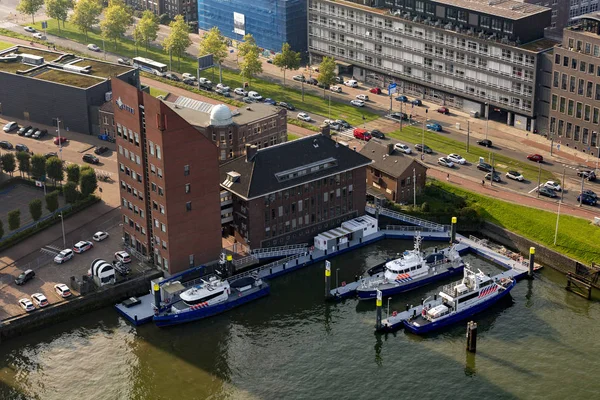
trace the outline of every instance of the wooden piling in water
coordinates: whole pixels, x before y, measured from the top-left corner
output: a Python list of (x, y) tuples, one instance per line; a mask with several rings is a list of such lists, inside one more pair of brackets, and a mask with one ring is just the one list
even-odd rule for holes
[(470, 352), (476, 352), (477, 338), (477, 323), (473, 321), (469, 321), (467, 327), (467, 335), (466, 333), (467, 341), (467, 350)]

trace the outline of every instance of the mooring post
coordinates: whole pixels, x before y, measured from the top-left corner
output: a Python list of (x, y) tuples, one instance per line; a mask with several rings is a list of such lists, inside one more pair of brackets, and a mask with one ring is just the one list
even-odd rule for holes
[(160, 292), (160, 287), (157, 282), (153, 285), (154, 297), (154, 303), (156, 310), (156, 311), (160, 311), (160, 303), (161, 299)]
[(331, 287), (330, 289), (331, 281), (331, 265), (329, 261), (326, 261), (325, 278), (325, 298), (330, 300), (331, 296)]
[(477, 336), (477, 323), (473, 321), (469, 321), (467, 327), (467, 350), (471, 352), (476, 352)]
[(535, 247), (530, 247), (529, 252), (529, 261), (528, 272), (528, 276), (530, 279), (533, 278), (534, 267), (535, 253)]
[(456, 229), (457, 217), (452, 217), (451, 222), (450, 242), (452, 245), (455, 241), (456, 237)]
[(376, 330), (380, 330), (382, 325), (382, 292), (379, 290), (377, 290), (376, 309), (377, 313), (376, 326)]

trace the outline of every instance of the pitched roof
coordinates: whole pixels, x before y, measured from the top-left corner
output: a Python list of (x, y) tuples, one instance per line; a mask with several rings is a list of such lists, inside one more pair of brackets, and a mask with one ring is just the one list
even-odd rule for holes
[[(426, 168), (426, 166), (412, 156), (404, 154), (394, 149), (391, 154), (388, 155), (388, 147), (371, 140), (361, 149), (360, 153), (374, 161), (371, 167), (379, 170), (396, 178), (402, 175), (413, 163), (417, 163)], [(390, 146), (394, 146), (391, 143)]]
[(113, 105), (113, 101), (107, 101), (99, 108), (100, 110), (101, 111), (109, 113), (114, 113)]
[(258, 150), (255, 155), (250, 161), (246, 161), (246, 155), (220, 165), (220, 181), (222, 187), (235, 193), (244, 198), (249, 199), (280, 191), (292, 187), (345, 171), (355, 169), (370, 164), (371, 160), (357, 152), (352, 150), (321, 134), (316, 134), (292, 141)]

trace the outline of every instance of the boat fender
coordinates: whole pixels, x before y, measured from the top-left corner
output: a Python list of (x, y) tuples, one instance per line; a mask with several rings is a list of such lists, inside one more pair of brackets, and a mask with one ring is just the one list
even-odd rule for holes
[(426, 310), (424, 307), (422, 310), (422, 316), (425, 316), (426, 314)]
[(346, 286), (346, 282), (344, 280), (341, 285), (343, 286), (341, 287), (345, 287)]
[(158, 316), (159, 312), (158, 308), (154, 307), (154, 315), (157, 316)]
[(392, 316), (395, 317), (397, 316), (397, 311), (393, 311)]

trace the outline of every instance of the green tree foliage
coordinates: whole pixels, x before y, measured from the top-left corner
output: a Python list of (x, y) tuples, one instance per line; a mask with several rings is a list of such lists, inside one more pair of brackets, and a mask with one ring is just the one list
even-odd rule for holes
[(324, 93), (335, 81), (336, 74), (335, 72), (336, 68), (336, 64), (334, 58), (330, 57), (324, 57), (319, 67), (319, 80), (323, 85), (324, 89)]
[(49, 193), (45, 196), (46, 208), (50, 213), (52, 213), (57, 210), (59, 206), (58, 197), (59, 192), (58, 191), (54, 191), (50, 193)]
[(77, 186), (80, 180), (80, 168), (78, 164), (69, 164), (66, 169), (67, 175), (67, 181), (75, 183)]
[(63, 188), (63, 192), (65, 199), (66, 202), (70, 204), (76, 203), (79, 197), (79, 192), (77, 188), (77, 184), (71, 181), (68, 181), (64, 186)]
[(240, 75), (249, 82), (254, 77), (262, 71), (262, 64), (259, 58), (259, 49), (252, 35), (247, 33), (244, 37), (244, 42), (240, 45), (238, 54), (243, 56), (242, 62), (239, 62), (240, 71)]
[(38, 154), (31, 156), (31, 173), (33, 177), (37, 179), (43, 179), (46, 175), (46, 159), (43, 155)]
[(282, 47), (282, 51), (276, 55), (273, 59), (273, 64), (278, 67), (283, 71), (284, 85), (285, 87), (286, 70), (295, 70), (299, 68), (300, 64), (301, 56), (299, 52), (293, 51), (288, 43), (284, 43)]
[(100, 24), (102, 35), (105, 39), (113, 41), (117, 49), (118, 39), (125, 35), (128, 27), (132, 25), (133, 21), (133, 17), (132, 13), (121, 0), (110, 0), (108, 6), (104, 11), (104, 17)]
[(3, 224), (2, 220), (0, 220), (0, 240), (4, 235), (4, 231)]
[(159, 19), (153, 12), (149, 10), (145, 10), (142, 15), (142, 18), (138, 22), (135, 28), (138, 32), (137, 35), (139, 35), (141, 43), (144, 43), (146, 51), (146, 54), (148, 54), (148, 49), (150, 42), (155, 41), (158, 35), (159, 25)]
[(20, 0), (19, 4), (17, 5), (16, 10), (20, 13), (26, 15), (31, 15), (32, 19), (32, 23), (35, 24), (35, 18), (34, 20), (35, 13), (44, 5), (44, 0)]
[(81, 169), (80, 187), (81, 193), (84, 198), (86, 198), (95, 192), (97, 188), (97, 180), (94, 169)]
[(25, 173), (29, 174), (31, 170), (31, 161), (30, 163), (31, 156), (29, 153), (23, 152), (18, 152), (16, 156), (18, 163), (18, 168), (22, 177), (23, 173)]
[(259, 49), (254, 38), (252, 34), (246, 34), (243, 38), (243, 42), (239, 44), (238, 49), (238, 57), (245, 57), (248, 53)]
[(13, 210), (8, 213), (8, 224), (9, 230), (13, 231), (19, 228), (20, 226), (20, 210), (16, 209), (18, 210)]
[(29, 204), (29, 208), (30, 214), (32, 218), (34, 221), (38, 221), (42, 215), (42, 201), (39, 199), (33, 199)]
[(101, 0), (78, 0), (75, 5), (73, 13), (71, 17), (71, 22), (77, 26), (80, 31), (84, 33), (87, 40), (88, 36), (88, 32), (92, 29), (92, 26), (98, 23), (98, 19), (102, 11)]
[(13, 153), (6, 153), (2, 155), (0, 159), (2, 163), (2, 170), (12, 176), (16, 168), (16, 166), (15, 157)]
[(63, 27), (68, 16), (69, 10), (73, 9), (73, 0), (45, 0), (46, 14), (50, 17), (57, 20), (57, 25), (60, 33), (60, 22), (63, 21)]
[(46, 170), (48, 178), (52, 179), (54, 183), (64, 180), (64, 173), (62, 161), (56, 157), (52, 157), (46, 160)]
[(227, 45), (225, 39), (218, 28), (219, 27), (214, 27), (204, 34), (199, 46), (199, 56), (211, 54), (213, 55), (213, 60), (219, 67), (219, 82), (222, 82), (222, 63), (227, 56)]
[(189, 28), (182, 15), (177, 15), (174, 20), (169, 25), (171, 29), (169, 35), (164, 40), (162, 44), (165, 51), (169, 54), (171, 63), (173, 55), (178, 56), (178, 69), (181, 69), (180, 60), (185, 51), (192, 43), (191, 39), (189, 37)]

